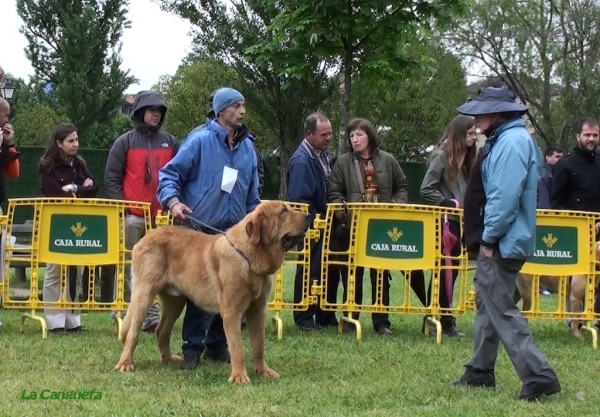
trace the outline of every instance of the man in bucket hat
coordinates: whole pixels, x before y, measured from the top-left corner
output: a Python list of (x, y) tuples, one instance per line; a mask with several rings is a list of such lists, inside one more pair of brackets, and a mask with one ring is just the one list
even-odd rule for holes
[(519, 399), (536, 401), (540, 396), (558, 393), (561, 389), (557, 376), (533, 341), (527, 323), (513, 300), (517, 275), (525, 262), (533, 255), (535, 243), (537, 185), (543, 164), (540, 150), (527, 132), (525, 121), (522, 117), (527, 110), (527, 106), (516, 101), (514, 93), (502, 82), (492, 86), (481, 89), (477, 97), (459, 107), (457, 112), (475, 117), (475, 124), (487, 138), (485, 145), (474, 168), (465, 194), (464, 221), (465, 243), (469, 252), (477, 252), (477, 264), (474, 282), (476, 291), (476, 304), (477, 310), (474, 327), (474, 353), (460, 379), (453, 381), (452, 385), (495, 388), (495, 366), (499, 344), (503, 344), (523, 384)]

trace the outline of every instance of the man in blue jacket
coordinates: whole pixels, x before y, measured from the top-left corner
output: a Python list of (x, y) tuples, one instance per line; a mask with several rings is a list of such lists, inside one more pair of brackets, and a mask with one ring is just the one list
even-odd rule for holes
[[(332, 129), (329, 119), (323, 113), (313, 113), (306, 118), (304, 127), (305, 137), (289, 160), (287, 176), (288, 201), (308, 204), (313, 220), (318, 213), (324, 219), (327, 211), (327, 187), (331, 173), (332, 163), (329, 153), (329, 145), (331, 141)], [(311, 305), (307, 311), (294, 311), (294, 320), (297, 327), (301, 330), (315, 330), (330, 326), (335, 327), (339, 325), (334, 312), (324, 311), (316, 305)], [(313, 243), (310, 252), (310, 280), (321, 283), (321, 259), (323, 238)], [(339, 281), (339, 273), (335, 266), (330, 266), (326, 277), (328, 281), (326, 299), (331, 303), (335, 303)], [(300, 303), (309, 290), (303, 286), (304, 267), (299, 264), (296, 271), (294, 289), (294, 303)], [(299, 250), (303, 249), (304, 244), (300, 243)]]
[[(245, 100), (241, 93), (231, 88), (221, 88), (214, 96), (213, 109), (217, 118), (201, 129), (194, 130), (182, 144), (178, 153), (160, 172), (157, 197), (162, 206), (170, 210), (174, 218), (186, 223), (188, 215), (211, 228), (202, 231), (212, 234), (216, 233), (212, 228), (223, 231), (238, 223), (259, 204), (257, 164), (257, 157), (247, 129), (243, 123), (245, 112)], [(205, 358), (228, 362), (229, 358), (221, 315), (215, 314), (206, 333), (206, 312), (188, 299), (182, 328), (183, 348), (183, 360), (179, 368), (191, 370), (197, 368), (203, 351)]]
[(474, 328), (474, 353), (467, 365), (464, 374), (452, 385), (495, 388), (495, 367), (499, 344), (503, 344), (523, 384), (519, 399), (534, 400), (542, 396), (560, 392), (561, 387), (557, 376), (533, 341), (526, 321), (513, 300), (517, 275), (527, 259), (533, 256), (535, 245), (537, 184), (541, 174), (542, 162), (541, 152), (526, 130), (526, 124), (522, 116), (527, 110), (527, 106), (516, 101), (515, 95), (504, 83), (481, 89), (477, 97), (458, 108), (459, 113), (474, 116), (476, 125), (488, 139), (471, 174), (465, 196), (464, 217), (464, 234), (467, 251), (478, 252), (474, 283), (476, 292), (475, 300), (477, 309)]

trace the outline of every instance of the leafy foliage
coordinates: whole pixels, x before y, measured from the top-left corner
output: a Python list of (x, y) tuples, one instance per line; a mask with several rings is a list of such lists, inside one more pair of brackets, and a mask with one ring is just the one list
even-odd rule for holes
[(124, 91), (136, 80), (128, 71), (121, 70), (120, 41), (124, 28), (130, 27), (126, 17), (128, 0), (75, 0), (66, 2), (61, 0), (17, 0), (17, 10), (24, 23), (21, 29), (29, 43), (26, 49), (26, 55), (34, 68), (36, 77), (45, 85), (49, 83), (53, 90), (51, 95), (55, 97), (58, 105), (84, 136), (93, 129), (103, 129), (100, 125), (112, 123)]
[[(399, 75), (405, 75), (406, 70), (423, 64), (421, 57), (410, 56), (406, 47), (420, 42), (420, 36), (429, 29), (431, 23), (435, 21), (443, 25), (457, 12), (461, 10), (462, 2), (458, 0), (419, 1), (345, 0), (298, 0), (286, 4), (276, 18), (268, 26), (273, 35), (271, 39), (264, 39), (250, 50), (268, 61), (276, 59), (286, 64), (279, 72), (302, 80), (307, 64), (298, 58), (307, 54), (315, 54), (338, 68), (343, 75), (344, 91), (341, 122), (344, 126), (351, 111), (352, 79), (359, 74), (365, 79), (370, 78), (382, 88), (392, 82), (397, 82)], [(275, 0), (268, 0), (267, 4), (274, 8), (282, 3)], [(346, 149), (342, 141), (340, 153)]]
[(526, 2), (515, 0), (478, 0), (473, 6), (467, 19), (457, 20), (457, 25), (446, 33), (447, 44), (472, 66), (482, 67), (482, 75), (501, 77), (511, 85), (523, 101), (530, 105), (529, 118), (542, 145), (560, 144), (567, 149), (573, 142), (573, 127), (579, 118), (585, 116), (598, 116), (600, 111), (598, 71), (600, 60), (600, 25), (600, 5), (594, 0), (573, 1), (565, 0), (537, 0)]
[(456, 108), (466, 100), (468, 95), (464, 72), (458, 59), (439, 48), (425, 45), (416, 46), (414, 53), (425, 56), (435, 65), (420, 69), (413, 77), (397, 83), (392, 90), (389, 85), (384, 90), (378, 89), (377, 83), (373, 84), (369, 78), (358, 77), (355, 88), (355, 98), (352, 103), (352, 113), (357, 116), (366, 117), (382, 129), (380, 133), (380, 144), (385, 150), (394, 154), (399, 161), (423, 161), (427, 152), (427, 148), (438, 143), (447, 125), (456, 114)]

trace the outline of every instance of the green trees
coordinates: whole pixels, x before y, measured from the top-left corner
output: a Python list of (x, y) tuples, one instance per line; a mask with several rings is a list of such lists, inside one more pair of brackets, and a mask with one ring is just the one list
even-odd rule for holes
[[(128, 0), (75, 0), (66, 2), (59, 0), (17, 0), (17, 12), (24, 22), (21, 30), (29, 42), (25, 52), (35, 71), (35, 76), (42, 84), (51, 86), (49, 97), (55, 107), (77, 126), (82, 137), (89, 137), (91, 133), (102, 131), (106, 125), (114, 124), (123, 93), (136, 79), (127, 72), (121, 70), (120, 41), (123, 31), (129, 24), (126, 18)], [(102, 137), (93, 139), (99, 145), (109, 139)]]

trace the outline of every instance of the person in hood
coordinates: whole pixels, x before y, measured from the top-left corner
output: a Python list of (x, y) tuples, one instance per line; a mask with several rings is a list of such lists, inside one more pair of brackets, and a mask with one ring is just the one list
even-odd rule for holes
[[(203, 233), (212, 234), (224, 231), (238, 223), (259, 204), (258, 183), (258, 160), (248, 129), (243, 123), (245, 113), (245, 99), (239, 91), (231, 88), (221, 88), (214, 94), (213, 107), (216, 118), (200, 129), (193, 130), (181, 146), (181, 151), (160, 170), (157, 196), (161, 206), (170, 210), (174, 218), (194, 228), (196, 223), (203, 224)], [(212, 316), (208, 330), (206, 330), (206, 320), (209, 314), (188, 299), (183, 322), (182, 337), (184, 343), (182, 347), (183, 357), (179, 369), (192, 370), (199, 366), (201, 354), (206, 359), (227, 362), (231, 361), (223, 326), (239, 326), (240, 322), (232, 322), (236, 317), (221, 317), (220, 313)], [(188, 216), (196, 220), (193, 224), (189, 222)]]
[(556, 374), (534, 342), (526, 321), (513, 299), (517, 276), (525, 262), (533, 256), (535, 247), (536, 225), (537, 185), (542, 169), (542, 154), (528, 132), (523, 117), (529, 107), (516, 101), (516, 95), (503, 82), (480, 90), (478, 96), (459, 107), (458, 112), (475, 118), (475, 124), (487, 138), (471, 173), (464, 198), (464, 241), (468, 252), (478, 252), (474, 283), (475, 287), (475, 301), (477, 310), (474, 327), (474, 352), (461, 377), (451, 384), (458, 386), (496, 388), (495, 367), (500, 341), (504, 347), (523, 384), (518, 399), (529, 401), (560, 392), (561, 386)]
[[(167, 112), (167, 107), (164, 100), (159, 93), (152, 91), (141, 91), (136, 95), (131, 118), (135, 128), (116, 139), (110, 150), (105, 169), (104, 181), (107, 197), (112, 199), (151, 203), (151, 215), (153, 220), (161, 207), (156, 197), (158, 186), (159, 170), (163, 167), (177, 154), (179, 143), (175, 137), (161, 129)], [(127, 250), (131, 250), (135, 244), (145, 235), (146, 227), (143, 210), (131, 208), (126, 215), (125, 242)], [(158, 305), (153, 304), (143, 324), (143, 331), (154, 332), (160, 318)], [(129, 268), (126, 269), (125, 301), (129, 302), (131, 295), (131, 278)]]

